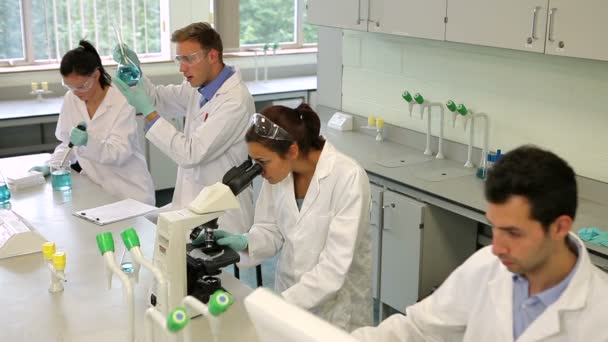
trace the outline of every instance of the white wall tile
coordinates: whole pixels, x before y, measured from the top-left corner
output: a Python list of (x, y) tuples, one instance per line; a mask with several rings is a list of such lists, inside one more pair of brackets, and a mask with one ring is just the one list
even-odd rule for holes
[[(608, 107), (604, 103), (608, 89), (608, 63), (604, 62), (552, 56), (508, 50), (384, 35), (348, 31), (343, 42), (343, 51), (350, 55), (343, 58), (344, 71), (342, 89), (343, 110), (364, 116), (373, 115), (385, 118), (386, 122), (422, 132), (426, 131), (426, 123), (416, 114), (410, 119), (407, 105), (401, 98), (402, 91), (420, 92), (428, 99), (445, 103), (449, 98), (464, 104), (470, 109), (487, 113), (490, 119), (490, 148), (508, 150), (525, 143), (532, 143), (553, 150), (571, 163), (579, 175), (608, 182), (608, 152), (604, 149), (608, 144)], [(446, 139), (466, 143), (469, 139), (459, 118), (455, 129), (451, 125), (451, 113), (446, 110), (444, 129)], [(475, 146), (482, 147), (481, 125), (476, 125)], [(433, 118), (432, 129), (434, 136), (439, 130), (439, 119), (436, 114)]]

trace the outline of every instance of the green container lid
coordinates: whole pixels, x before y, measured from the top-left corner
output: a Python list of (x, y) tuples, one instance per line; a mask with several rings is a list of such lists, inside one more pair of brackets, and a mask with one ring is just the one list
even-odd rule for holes
[(414, 96), (414, 100), (419, 104), (422, 104), (424, 102), (424, 98), (420, 93), (416, 93)]
[(217, 317), (227, 310), (231, 306), (233, 302), (232, 296), (228, 293), (222, 290), (216, 290), (211, 297), (208, 305), (209, 311), (212, 315)]
[(407, 90), (402, 93), (402, 97), (405, 101), (410, 102), (414, 101), (412, 96), (409, 92), (409, 90), (408, 92)]
[(457, 107), (457, 112), (461, 114), (462, 115), (466, 115), (468, 114), (468, 110), (464, 104), (459, 104)]
[(96, 238), (98, 247), (101, 253), (103, 256), (106, 252), (110, 251), (114, 252), (115, 251), (114, 247), (114, 243), (113, 236), (111, 232), (105, 232), (97, 235)]
[(133, 227), (130, 227), (125, 230), (121, 233), (121, 237), (127, 249), (128, 250), (129, 250), (133, 247), (139, 247), (140, 243), (139, 238), (137, 233)]
[(184, 307), (177, 307), (169, 313), (167, 320), (167, 324), (166, 326), (168, 330), (174, 333), (178, 332), (188, 325), (190, 319)]
[(454, 101), (450, 100), (446, 102), (446, 106), (451, 112), (455, 112), (457, 108), (457, 106)]

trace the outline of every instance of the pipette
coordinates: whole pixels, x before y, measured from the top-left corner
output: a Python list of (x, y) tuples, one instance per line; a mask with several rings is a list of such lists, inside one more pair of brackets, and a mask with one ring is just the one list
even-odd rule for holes
[[(63, 166), (73, 147), (74, 146), (72, 142), (71, 141), (68, 145), (68, 148), (65, 153), (61, 161), (60, 167), (61, 166)], [(80, 124), (75, 127), (81, 130), (86, 132), (86, 125), (82, 124)]]

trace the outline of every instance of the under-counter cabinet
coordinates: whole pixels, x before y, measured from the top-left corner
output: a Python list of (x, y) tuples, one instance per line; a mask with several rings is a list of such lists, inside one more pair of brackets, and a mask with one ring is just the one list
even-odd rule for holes
[(608, 28), (608, 22), (604, 17), (608, 10), (608, 2), (604, 0), (579, 0), (575, 1), (565, 0), (448, 0), (447, 12), (446, 39), (448, 41), (537, 52), (548, 54), (602, 60), (608, 60), (608, 42), (604, 36)]
[(403, 186), (381, 179), (370, 177), (372, 181), (371, 191), (372, 195), (371, 227), (373, 254), (374, 298), (379, 298), (382, 305), (380, 315), (384, 318), (382, 307), (387, 306), (404, 313), (406, 307), (416, 302), (430, 293), (434, 287), (439, 286), (451, 272), (476, 250), (477, 222), (451, 212), (423, 202), (406, 195)]
[(328, 0), (308, 0), (307, 9), (307, 21), (312, 24), (355, 30), (365, 31), (439, 40), (444, 40), (445, 32), (446, 0)]

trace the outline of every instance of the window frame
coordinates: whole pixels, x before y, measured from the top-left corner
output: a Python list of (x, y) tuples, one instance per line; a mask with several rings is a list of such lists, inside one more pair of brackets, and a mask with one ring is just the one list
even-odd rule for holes
[[(296, 39), (294, 43), (279, 43), (280, 49), (295, 49), (316, 47), (319, 43), (304, 43), (304, 14), (306, 10), (305, 0), (294, 0), (296, 4), (295, 27), (294, 27)], [(221, 26), (217, 28), (223, 40), (227, 42), (234, 41), (239, 42), (239, 47), (225, 46), (224, 49), (226, 53), (244, 52), (258, 50), (264, 47), (265, 43), (257, 44), (252, 44), (240, 45), (240, 19), (239, 22), (239, 29), (233, 29), (229, 28), (225, 29)], [(218, 2), (228, 0), (213, 0), (214, 16), (220, 23), (224, 22), (229, 23), (231, 18), (239, 17), (239, 6), (218, 6)], [(233, 0), (238, 3), (240, 0)]]
[[(25, 68), (30, 67), (34, 68), (47, 65), (51, 66), (60, 63), (61, 58), (48, 59), (42, 60), (35, 60), (33, 34), (33, 13), (32, 15), (33, 0), (20, 0), (21, 12), (21, 19), (23, 42), (22, 46), (24, 53), (24, 59), (0, 59), (0, 68), (7, 69), (13, 67)], [(160, 10), (160, 21), (161, 25), (160, 32), (160, 43), (161, 49), (160, 53), (148, 54), (143, 53), (137, 55), (142, 62), (151, 61), (170, 61), (172, 53), (170, 39), (169, 26), (170, 14), (172, 10), (169, 0), (159, 0)], [(112, 62), (112, 56), (101, 56), (102, 61), (105, 65), (107, 62)], [(75, 42), (71, 42), (72, 47)], [(68, 18), (68, 26), (69, 24), (69, 16)]]

